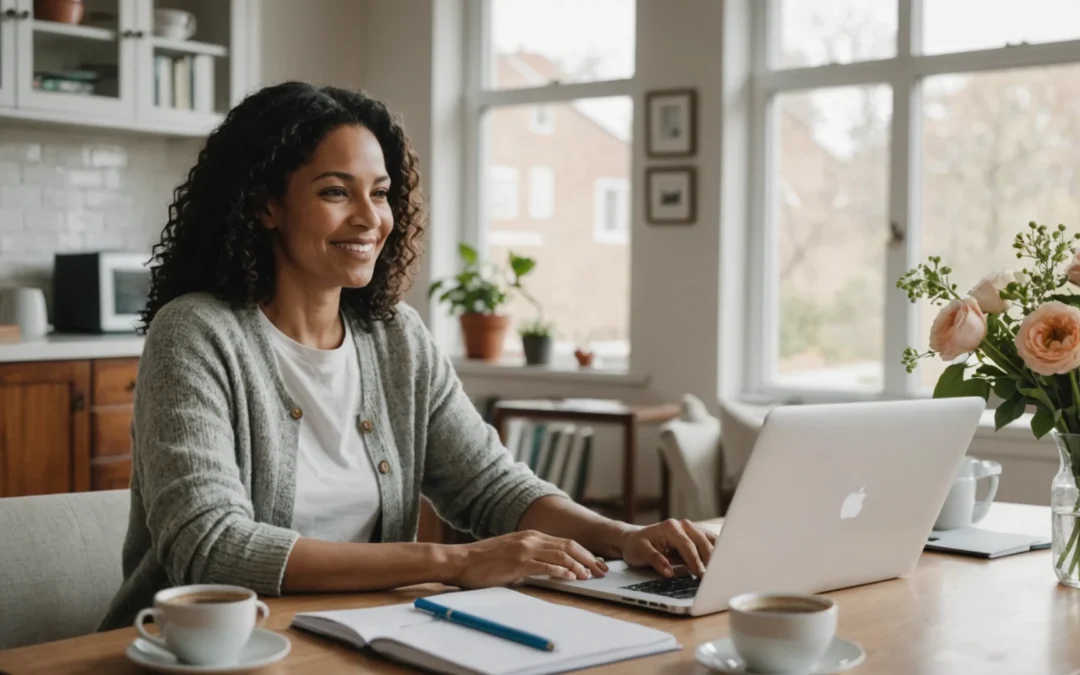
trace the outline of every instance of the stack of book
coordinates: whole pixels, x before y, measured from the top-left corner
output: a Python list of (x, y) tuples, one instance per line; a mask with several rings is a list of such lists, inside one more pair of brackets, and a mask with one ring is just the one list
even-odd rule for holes
[(195, 55), (172, 56), (159, 54), (154, 58), (155, 96), (156, 107), (210, 113), (214, 111), (214, 61), (212, 56), (200, 54)]
[(576, 501), (581, 501), (586, 487), (593, 443), (592, 428), (565, 423), (537, 423), (529, 420), (513, 419), (507, 422), (507, 433), (506, 446), (517, 461), (526, 463), (539, 477), (556, 485)]

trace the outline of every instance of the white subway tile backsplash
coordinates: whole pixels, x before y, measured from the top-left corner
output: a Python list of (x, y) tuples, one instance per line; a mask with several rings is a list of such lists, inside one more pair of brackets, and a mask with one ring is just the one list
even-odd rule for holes
[(99, 134), (68, 129), (7, 125), (0, 127), (0, 286), (13, 282), (47, 283), (52, 272), (53, 256), (57, 251), (106, 250), (148, 251), (159, 240), (174, 187), (185, 178), (203, 142), (196, 140), (173, 140), (143, 136), (110, 136), (103, 142)]
[(91, 166), (91, 147), (62, 144), (45, 144), (42, 161), (47, 164), (76, 167)]
[(123, 168), (128, 166), (128, 154), (126, 149), (121, 146), (99, 146), (90, 149), (89, 164), (94, 167), (115, 168)]
[(49, 188), (47, 187), (42, 189), (42, 199), (44, 208), (78, 208), (83, 206), (86, 201), (84, 195), (83, 191), (71, 188)]
[(42, 158), (42, 145), (38, 142), (32, 142), (16, 141), (5, 139), (0, 141), (0, 160), (19, 162), (40, 162)]
[(65, 227), (67, 212), (61, 210), (47, 209), (26, 209), (23, 213), (23, 229), (27, 231), (51, 231), (58, 232)]
[(0, 208), (0, 231), (5, 231), (9, 232), (21, 230), (23, 223), (23, 210), (11, 208)]
[(19, 163), (7, 161), (0, 161), (0, 185), (13, 185), (21, 182), (21, 172)]
[(12, 185), (0, 185), (0, 207), (8, 208), (35, 209), (40, 208), (42, 204), (42, 199), (41, 188), (34, 186)]

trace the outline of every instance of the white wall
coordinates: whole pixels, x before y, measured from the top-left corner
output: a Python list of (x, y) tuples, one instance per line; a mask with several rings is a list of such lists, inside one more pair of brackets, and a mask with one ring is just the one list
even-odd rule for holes
[(366, 74), (366, 55), (365, 46), (369, 14), (367, 0), (259, 0), (260, 28), (255, 46), (259, 84), (271, 84), (292, 79), (359, 89), (364, 83)]

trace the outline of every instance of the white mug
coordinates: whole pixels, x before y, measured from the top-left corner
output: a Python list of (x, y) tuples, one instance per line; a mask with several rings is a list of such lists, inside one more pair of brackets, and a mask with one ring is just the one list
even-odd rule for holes
[(0, 292), (0, 323), (7, 324), (19, 324), (21, 337), (25, 339), (41, 338), (47, 334), (48, 328), (47, 307), (44, 293), (41, 289), (28, 287), (8, 288)]
[(833, 600), (822, 596), (781, 593), (747, 593), (733, 598), (729, 601), (731, 637), (736, 651), (754, 673), (781, 673), (808, 672), (823, 656), (835, 637), (838, 619), (838, 609)]
[[(154, 598), (154, 607), (141, 610), (136, 617), (134, 625), (141, 637), (172, 653), (184, 664), (206, 666), (235, 665), (255, 628), (263, 626), (270, 613), (265, 603), (257, 600), (254, 591), (238, 586), (204, 584), (182, 586), (159, 591)], [(145, 618), (153, 616), (159, 632), (156, 636), (148, 632), (144, 625)]]
[(154, 31), (155, 35), (169, 39), (184, 40), (190, 39), (196, 31), (196, 17), (191, 13), (183, 10), (171, 9), (155, 9), (154, 14)]
[[(959, 467), (952, 486), (934, 526), (934, 530), (946, 530), (970, 527), (985, 518), (996, 495), (1002, 468), (1000, 463), (988, 460), (981, 460), (969, 457), (964, 459)], [(988, 492), (985, 498), (977, 501), (976, 496), (977, 481), (986, 478), (990, 480)]]

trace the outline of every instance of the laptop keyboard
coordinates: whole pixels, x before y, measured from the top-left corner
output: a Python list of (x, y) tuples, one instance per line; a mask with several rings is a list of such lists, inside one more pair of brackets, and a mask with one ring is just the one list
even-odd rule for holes
[(624, 589), (643, 593), (659, 595), (676, 599), (686, 599), (694, 597), (700, 584), (701, 578), (690, 575), (666, 578), (639, 583), (623, 587)]

